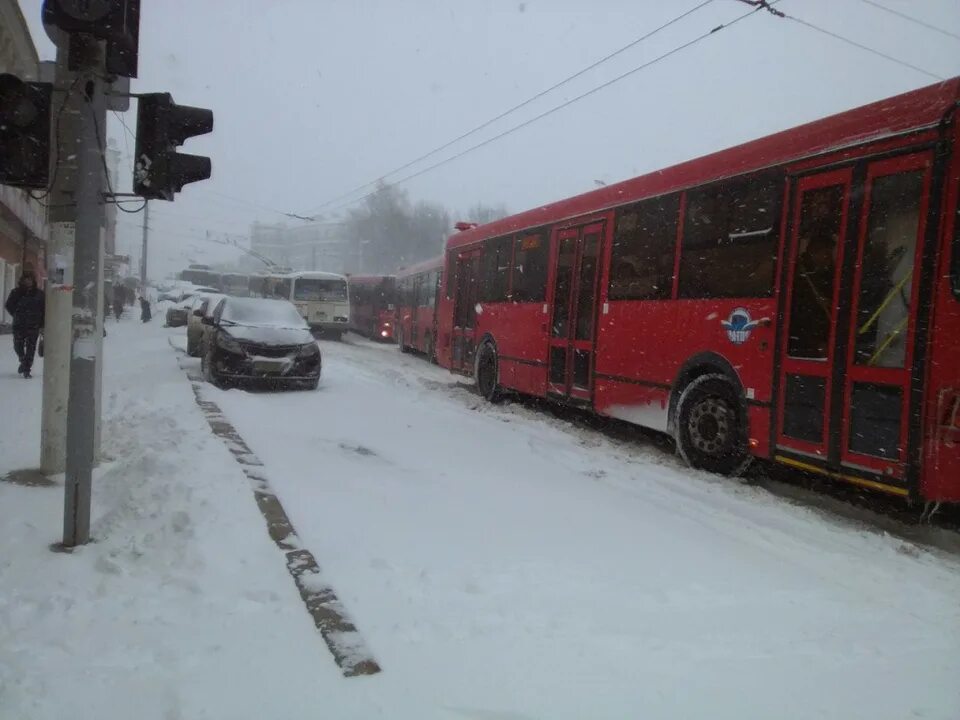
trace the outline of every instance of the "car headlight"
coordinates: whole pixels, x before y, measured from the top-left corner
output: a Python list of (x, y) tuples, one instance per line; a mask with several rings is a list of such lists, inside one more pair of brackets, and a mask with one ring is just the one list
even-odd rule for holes
[(244, 351), (238, 341), (228, 334), (224, 332), (222, 332), (217, 335), (217, 345), (224, 350), (231, 353), (243, 355)]
[(311, 357), (319, 354), (320, 352), (319, 346), (314, 342), (302, 346), (297, 354), (301, 357)]

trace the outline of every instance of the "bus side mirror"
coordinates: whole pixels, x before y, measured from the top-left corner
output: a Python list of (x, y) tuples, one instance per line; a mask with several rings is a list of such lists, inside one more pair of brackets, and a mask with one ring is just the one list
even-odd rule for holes
[(201, 324), (202, 324), (206, 326), (214, 326), (214, 321), (212, 317), (205, 317), (207, 316), (201, 318)]

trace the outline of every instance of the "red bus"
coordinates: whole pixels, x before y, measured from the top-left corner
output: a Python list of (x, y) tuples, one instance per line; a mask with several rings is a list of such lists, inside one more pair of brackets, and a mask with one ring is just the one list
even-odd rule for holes
[(402, 352), (413, 350), (424, 354), (432, 362), (435, 357), (436, 320), (435, 315), (437, 296), (443, 264), (443, 256), (400, 270), (397, 276), (397, 318), (396, 335), (398, 346)]
[(394, 325), (396, 310), (396, 278), (392, 276), (364, 276), (354, 275), (348, 277), (348, 284), (350, 300), (350, 329), (369, 338), (382, 341), (392, 341), (394, 337)]
[(480, 393), (493, 400), (502, 389), (551, 398), (672, 434), (690, 466), (734, 474), (753, 455), (916, 500), (960, 502), (960, 239), (956, 221), (960, 188), (960, 125), (956, 124), (959, 77), (462, 232), (448, 239), (438, 315), (440, 364), (473, 376)]

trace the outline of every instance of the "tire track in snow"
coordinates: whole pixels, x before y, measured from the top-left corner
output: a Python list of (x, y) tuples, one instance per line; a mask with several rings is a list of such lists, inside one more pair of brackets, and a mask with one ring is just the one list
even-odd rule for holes
[(323, 579), (320, 567), (311, 551), (303, 547), (290, 519), (272, 488), (263, 468), (263, 464), (229, 421), (216, 403), (202, 397), (203, 382), (194, 370), (180, 365), (187, 373), (196, 401), (214, 434), (221, 439), (234, 457), (250, 482), (256, 502), (265, 520), (270, 537), (285, 554), (287, 569), (294, 581), (306, 608), (336, 662), (345, 676), (350, 677), (380, 673), (381, 669), (332, 587)]

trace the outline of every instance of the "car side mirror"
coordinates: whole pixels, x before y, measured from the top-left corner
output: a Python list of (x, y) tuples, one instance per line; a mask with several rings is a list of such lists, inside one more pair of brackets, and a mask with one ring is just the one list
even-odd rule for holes
[(201, 320), (201, 324), (209, 326), (214, 326), (215, 324), (213, 318), (204, 316)]

